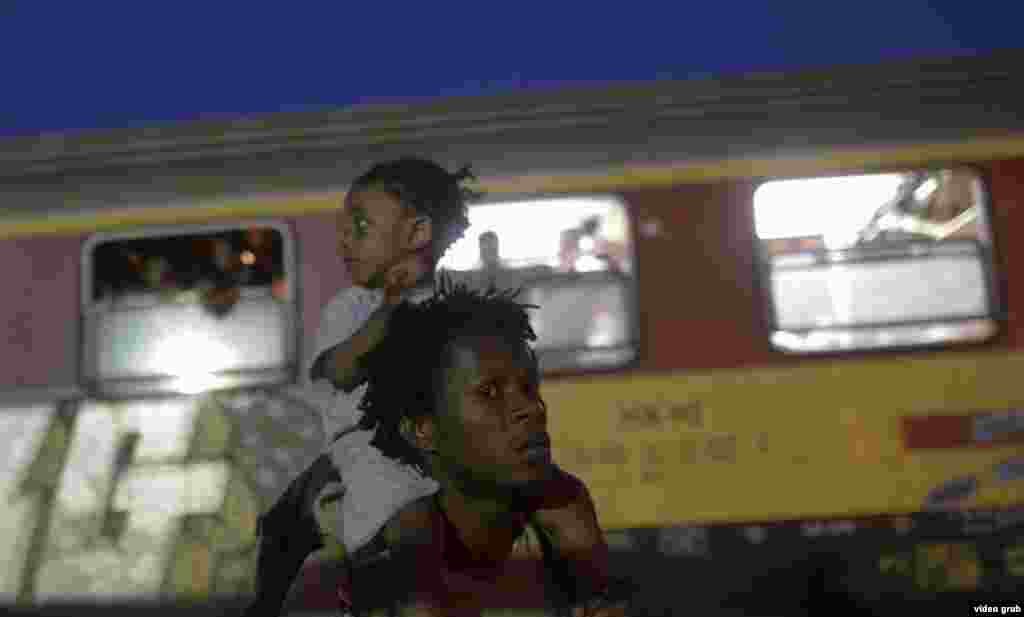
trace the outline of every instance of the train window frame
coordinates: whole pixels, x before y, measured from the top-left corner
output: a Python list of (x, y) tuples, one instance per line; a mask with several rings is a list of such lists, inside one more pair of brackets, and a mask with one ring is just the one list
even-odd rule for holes
[[(299, 302), (299, 271), (294, 231), (288, 222), (277, 219), (243, 219), (239, 221), (149, 226), (117, 231), (93, 233), (83, 242), (80, 260), (78, 367), (78, 384), (90, 398), (114, 400), (156, 396), (191, 396), (205, 391), (246, 387), (282, 385), (295, 382), (299, 369), (299, 336), (302, 330)], [(179, 387), (179, 378), (173, 376), (153, 377), (99, 378), (96, 357), (99, 351), (92, 331), (91, 314), (99, 303), (94, 300), (93, 255), (97, 247), (106, 242), (228, 232), (243, 230), (250, 227), (270, 229), (280, 234), (283, 265), (288, 284), (282, 298), (284, 306), (282, 342), (285, 361), (282, 366), (268, 369), (226, 370), (215, 373), (212, 380), (199, 389)]]
[[(760, 178), (754, 183), (749, 205), (752, 223), (750, 236), (753, 246), (755, 279), (770, 348), (775, 352), (787, 355), (804, 357), (902, 352), (988, 344), (999, 337), (1005, 328), (1005, 293), (1002, 275), (998, 268), (998, 232), (991, 223), (992, 217), (990, 184), (984, 170), (973, 164), (950, 162), (916, 167), (884, 167), (828, 173)], [(980, 204), (987, 229), (988, 243), (977, 240), (946, 240), (943, 249), (953, 244), (973, 244), (978, 255), (988, 313), (976, 316), (911, 320), (895, 323), (874, 323), (835, 327), (823, 327), (794, 330), (780, 328), (773, 289), (772, 266), (765, 247), (765, 240), (757, 235), (755, 201), (758, 190), (774, 182), (940, 171), (949, 169), (970, 170), (981, 189)], [(824, 249), (806, 250), (796, 258), (812, 259), (849, 252), (849, 248), (839, 249)], [(944, 336), (927, 336), (915, 331), (929, 325), (949, 329)], [(861, 260), (832, 260), (837, 263), (855, 263), (872, 260), (866, 256)], [(816, 336), (821, 342), (816, 345), (807, 344), (806, 340)], [(874, 340), (864, 337), (865, 332), (874, 336)]]
[[(556, 202), (564, 200), (593, 200), (608, 203), (621, 211), (627, 227), (628, 246), (626, 254), (629, 265), (625, 272), (617, 273), (612, 270), (579, 271), (566, 273), (555, 271), (533, 274), (527, 274), (533, 266), (526, 266), (521, 281), (521, 293), (517, 301), (529, 304), (530, 289), (561, 284), (569, 286), (575, 281), (584, 281), (615, 277), (622, 279), (624, 302), (626, 335), (623, 343), (613, 347), (540, 348), (534, 345), (542, 373), (548, 376), (562, 376), (627, 370), (635, 366), (642, 356), (643, 341), (641, 336), (640, 303), (638, 290), (639, 266), (637, 257), (638, 229), (634, 213), (628, 202), (621, 194), (613, 192), (590, 192), (556, 193), (545, 192), (504, 194), (500, 196), (488, 195), (470, 204), (469, 208), (520, 204), (529, 207), (543, 207), (544, 202)], [(480, 272), (479, 267), (468, 270), (445, 270), (457, 281)], [(415, 297), (425, 297), (431, 291), (431, 283), (416, 289)], [(442, 272), (439, 265), (438, 275)]]

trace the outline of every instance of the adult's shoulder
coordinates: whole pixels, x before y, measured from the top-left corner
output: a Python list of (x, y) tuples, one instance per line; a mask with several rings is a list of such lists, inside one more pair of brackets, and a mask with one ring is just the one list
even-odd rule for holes
[(436, 506), (433, 496), (426, 496), (416, 500), (396, 513), (385, 525), (381, 532), (383, 540), (391, 550), (406, 548), (430, 546), (434, 545), (438, 535)]

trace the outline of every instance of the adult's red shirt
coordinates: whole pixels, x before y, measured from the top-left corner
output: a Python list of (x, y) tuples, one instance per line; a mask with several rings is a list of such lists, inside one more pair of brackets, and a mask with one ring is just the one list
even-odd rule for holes
[[(547, 606), (545, 580), (552, 575), (546, 569), (538, 531), (529, 522), (531, 515), (541, 509), (560, 509), (586, 495), (585, 486), (570, 474), (563, 474), (560, 479), (553, 482), (544, 495), (529, 505), (526, 511), (517, 515), (523, 531), (506, 560), (496, 564), (477, 561), (460, 539), (456, 529), (436, 504), (431, 510), (433, 544), (418, 551), (416, 559), (415, 593), (432, 605), (443, 605), (445, 615), (479, 616), (486, 608), (503, 609), (540, 609)], [(340, 567), (310, 558), (299, 574), (293, 594), (301, 607), (310, 610), (344, 610), (351, 606), (353, 591), (364, 599), (367, 586), (373, 586), (373, 597), (381, 597), (381, 586), (408, 586), (409, 581), (381, 580), (379, 573), (388, 570), (371, 566), (357, 570), (353, 579)], [(584, 588), (602, 589), (608, 580), (608, 550), (603, 541), (584, 552), (565, 557), (574, 582), (584, 582)]]

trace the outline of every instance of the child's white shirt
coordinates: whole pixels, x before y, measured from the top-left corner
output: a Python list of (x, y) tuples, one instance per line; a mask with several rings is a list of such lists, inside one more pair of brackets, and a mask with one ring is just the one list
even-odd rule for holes
[[(376, 447), (369, 445), (375, 432), (357, 428), (363, 413), (358, 407), (368, 386), (364, 384), (349, 393), (336, 389), (331, 381), (325, 378), (311, 380), (311, 370), (316, 361), (324, 352), (351, 338), (383, 303), (383, 291), (353, 286), (338, 293), (324, 308), (312, 353), (303, 369), (303, 379), (315, 394), (321, 412), (327, 452), (342, 477), (342, 486), (328, 486), (322, 491), (318, 502), (316, 516), (322, 530), (341, 539), (349, 555), (366, 545), (392, 516), (405, 506), (438, 490), (437, 482), (422, 475), (411, 467), (384, 456)], [(342, 499), (324, 499), (336, 496), (343, 491)]]

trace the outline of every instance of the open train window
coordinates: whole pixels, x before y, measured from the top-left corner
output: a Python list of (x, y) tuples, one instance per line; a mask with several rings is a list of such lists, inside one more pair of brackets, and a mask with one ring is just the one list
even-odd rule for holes
[(762, 184), (754, 194), (755, 224), (764, 286), (769, 296), (773, 346), (786, 352), (806, 353), (920, 346), (987, 340), (997, 331), (997, 301), (985, 191), (979, 177), (969, 168), (774, 181)]
[(95, 236), (84, 247), (81, 303), (84, 322), (82, 376), (95, 393), (105, 396), (132, 396), (162, 392), (191, 394), (210, 389), (282, 382), (290, 378), (296, 364), (295, 328), (296, 324), (293, 253), (287, 228), (278, 224), (258, 223), (232, 226), (143, 231), (126, 234)]
[(455, 243), (438, 264), (457, 280), (482, 289), (492, 284), (501, 289), (523, 288), (519, 301), (540, 306), (530, 311), (532, 324), (538, 336), (535, 346), (543, 371), (586, 370), (619, 367), (634, 359), (636, 352), (634, 289), (632, 241), (625, 206), (620, 200), (606, 196), (574, 196), (484, 203), (469, 208), (470, 225), (462, 239)]

